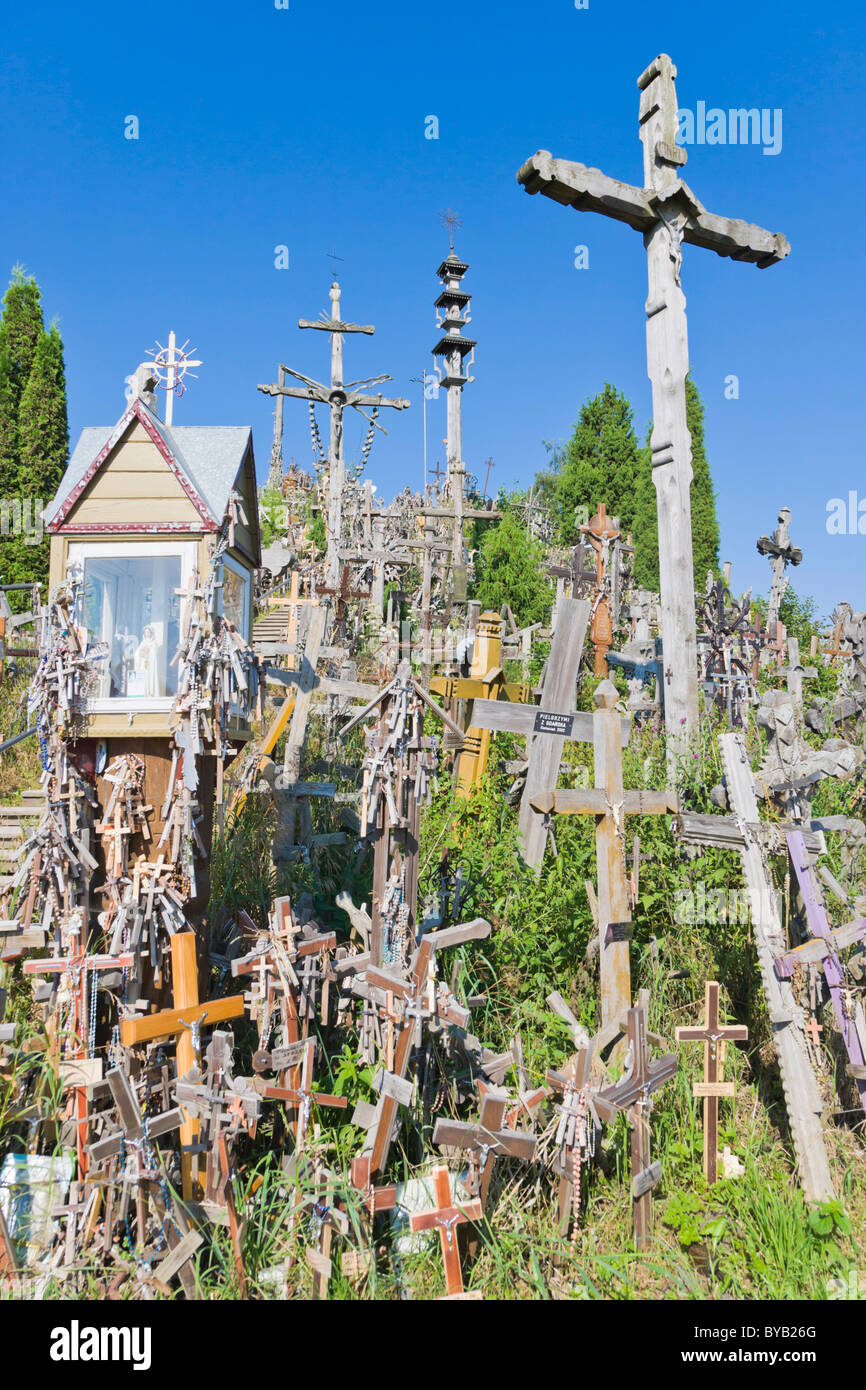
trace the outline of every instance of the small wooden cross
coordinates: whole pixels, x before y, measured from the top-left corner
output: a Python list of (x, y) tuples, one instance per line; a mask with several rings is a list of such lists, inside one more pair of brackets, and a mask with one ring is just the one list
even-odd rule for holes
[(586, 536), (595, 553), (596, 587), (590, 633), (594, 648), (594, 675), (607, 676), (605, 655), (612, 642), (614, 614), (611, 612), (609, 570), (612, 542), (620, 538), (620, 530), (607, 516), (605, 505), (600, 503), (597, 511), (587, 524), (580, 527), (581, 533)]
[(534, 1134), (503, 1127), (509, 1096), (505, 1088), (489, 1087), (480, 1082), (481, 1102), (478, 1123), (466, 1123), (443, 1118), (437, 1120), (433, 1135), (433, 1144), (438, 1147), (445, 1146), (455, 1148), (470, 1155), (470, 1192), (480, 1198), (482, 1210), (486, 1204), (489, 1187), (496, 1158), (507, 1155), (529, 1162), (533, 1159), (537, 1140)]
[(652, 1190), (661, 1177), (661, 1164), (651, 1162), (650, 1133), (648, 1106), (653, 1092), (676, 1073), (678, 1065), (677, 1054), (670, 1054), (650, 1062), (646, 1004), (628, 1010), (627, 1027), (629, 1067), (625, 1074), (614, 1086), (598, 1092), (593, 1101), (599, 1116), (606, 1123), (619, 1111), (627, 1111), (631, 1130), (631, 1148), (633, 1215), (636, 1247), (639, 1251), (648, 1245), (651, 1221)]
[(699, 1027), (682, 1026), (675, 1029), (676, 1042), (699, 1041), (704, 1042), (704, 1081), (693, 1085), (693, 1096), (703, 1098), (704, 1139), (703, 1144), (703, 1166), (705, 1178), (709, 1184), (715, 1184), (718, 1176), (718, 1103), (720, 1097), (734, 1097), (734, 1083), (722, 1081), (725, 1045), (727, 1041), (745, 1041), (748, 1037), (748, 1029), (744, 1026), (722, 1026), (719, 1017), (719, 983), (708, 980), (705, 985), (705, 1023)]
[(453, 1206), (448, 1166), (443, 1165), (435, 1168), (432, 1173), (436, 1205), (432, 1210), (410, 1216), (410, 1228), (414, 1232), (438, 1229), (446, 1277), (446, 1289), (449, 1296), (463, 1294), (463, 1283), (456, 1227), (469, 1221), (479, 1221), (482, 1216), (482, 1202), (478, 1199), (470, 1200), (461, 1207)]

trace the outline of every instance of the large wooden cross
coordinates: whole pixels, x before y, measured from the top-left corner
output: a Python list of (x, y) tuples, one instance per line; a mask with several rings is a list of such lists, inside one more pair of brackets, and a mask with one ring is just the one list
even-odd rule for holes
[(625, 816), (676, 812), (679, 804), (675, 792), (623, 789), (622, 748), (622, 720), (615, 707), (620, 696), (611, 681), (605, 680), (596, 688), (592, 738), (594, 749), (595, 787), (567, 791), (550, 791), (534, 796), (532, 804), (540, 814), (594, 814), (596, 818), (597, 889), (602, 1011), (603, 1025), (619, 1017), (631, 1002), (629, 947), (631, 924), (628, 877), (625, 862)]
[(340, 551), (343, 538), (343, 496), (345, 488), (345, 461), (343, 453), (343, 414), (346, 406), (352, 406), (377, 428), (382, 429), (364, 410), (365, 405), (377, 411), (385, 406), (401, 410), (408, 407), (409, 401), (402, 399), (388, 399), (368, 388), (392, 379), (388, 374), (343, 384), (343, 336), (348, 333), (374, 334), (373, 325), (358, 325), (342, 321), (340, 314), (341, 286), (335, 281), (330, 287), (331, 314), (316, 321), (299, 320), (299, 328), (320, 330), (331, 334), (331, 377), (329, 386), (318, 382), (293, 369), (281, 367), (280, 373), (285, 372), (303, 384), (299, 386), (287, 386), (277, 383), (258, 385), (259, 390), (272, 396), (289, 396), (328, 404), (330, 409), (330, 428), (327, 524), (326, 583), (335, 591), (339, 580)]
[(667, 54), (658, 55), (637, 80), (641, 95), (639, 116), (644, 168), (644, 187), (631, 186), (582, 164), (555, 158), (541, 150), (524, 164), (516, 177), (530, 195), (540, 192), (567, 207), (598, 212), (627, 224), (642, 233), (648, 258), (647, 359), (653, 402), (652, 465), (657, 494), (662, 628), (665, 666), (673, 672), (664, 705), (672, 756), (676, 745), (696, 732), (698, 721), (698, 682), (690, 491), (692, 476), (690, 435), (687, 424), (685, 384), (689, 368), (685, 298), (681, 284), (682, 242), (765, 267), (783, 259), (791, 250), (786, 239), (749, 223), (708, 213), (679, 175), (688, 155), (677, 143), (676, 68)]
[(680, 1026), (675, 1029), (676, 1042), (696, 1041), (704, 1043), (704, 1081), (693, 1084), (693, 1096), (703, 1098), (703, 1171), (708, 1184), (715, 1184), (718, 1174), (718, 1105), (720, 1097), (732, 1097), (734, 1093), (734, 1082), (724, 1082), (722, 1077), (725, 1045), (727, 1041), (745, 1041), (748, 1037), (748, 1029), (742, 1025), (722, 1026), (719, 1015), (719, 983), (708, 980), (705, 985), (705, 1023), (701, 1026)]
[[(177, 1037), (176, 1057), (178, 1077), (185, 1076), (196, 1063), (196, 1040), (201, 1027), (241, 1016), (244, 1012), (244, 1000), (240, 995), (199, 1003), (196, 958), (196, 935), (192, 931), (175, 933), (171, 939), (172, 979), (174, 1008), (137, 1018), (121, 1019), (120, 1038), (124, 1046), (140, 1045), (164, 1037)], [(183, 1193), (185, 1201), (193, 1197), (195, 1187), (191, 1152), (198, 1134), (198, 1121), (187, 1119), (181, 1129)]]

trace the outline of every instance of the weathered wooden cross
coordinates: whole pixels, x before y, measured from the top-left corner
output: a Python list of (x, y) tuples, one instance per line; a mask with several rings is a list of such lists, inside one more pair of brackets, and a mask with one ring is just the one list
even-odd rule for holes
[(678, 1026), (675, 1031), (676, 1042), (698, 1041), (704, 1043), (704, 1080), (693, 1084), (693, 1096), (703, 1098), (703, 1171), (708, 1184), (715, 1184), (718, 1174), (718, 1105), (720, 1097), (734, 1097), (734, 1082), (723, 1082), (723, 1067), (726, 1041), (745, 1041), (748, 1037), (748, 1029), (744, 1026), (722, 1026), (719, 1016), (719, 983), (708, 980), (705, 985), (705, 1023), (701, 1026)]
[(658, 507), (662, 629), (665, 666), (673, 672), (664, 705), (671, 757), (682, 740), (695, 734), (698, 723), (698, 687), (690, 490), (692, 476), (690, 436), (686, 416), (685, 384), (689, 367), (685, 297), (681, 286), (682, 242), (765, 267), (783, 259), (791, 250), (786, 239), (746, 222), (709, 214), (679, 175), (688, 153), (677, 142), (676, 68), (667, 54), (659, 54), (640, 76), (640, 137), (643, 147), (644, 187), (631, 186), (581, 164), (553, 158), (548, 151), (540, 151), (524, 164), (516, 177), (529, 194), (541, 193), (566, 206), (597, 212), (624, 222), (642, 233), (648, 260), (649, 292), (646, 303), (648, 372), (652, 385), (653, 411), (652, 460)]
[(623, 722), (615, 707), (620, 695), (610, 680), (605, 680), (597, 687), (594, 697), (597, 709), (591, 717), (596, 783), (592, 788), (540, 793), (531, 800), (539, 814), (594, 814), (596, 818), (597, 899), (598, 903), (602, 1024), (618, 1018), (631, 1002), (629, 948), (631, 925), (628, 876), (625, 861), (625, 815), (665, 814), (679, 810), (676, 792), (624, 789), (622, 768)]
[[(362, 407), (406, 409), (410, 403), (406, 400), (385, 398), (370, 391), (371, 386), (393, 379), (387, 374), (343, 384), (343, 334), (354, 333), (374, 334), (373, 325), (358, 325), (342, 321), (340, 315), (341, 286), (335, 281), (330, 287), (331, 314), (316, 321), (299, 320), (299, 328), (320, 330), (331, 334), (331, 379), (329, 385), (319, 383), (293, 369), (281, 367), (281, 381), (283, 371), (304, 384), (299, 386), (276, 384), (259, 385), (259, 390), (272, 396), (289, 396), (328, 404), (330, 411), (329, 479), (328, 483), (326, 583), (335, 590), (339, 578), (340, 552), (343, 541), (343, 498), (345, 486), (345, 461), (343, 453), (343, 414), (346, 406), (352, 406), (370, 422), (370, 417)], [(371, 423), (381, 430), (374, 417)]]
[(610, 1121), (618, 1111), (627, 1111), (631, 1131), (631, 1150), (633, 1215), (636, 1246), (639, 1251), (649, 1244), (652, 1204), (652, 1190), (661, 1178), (661, 1164), (651, 1162), (649, 1111), (654, 1091), (677, 1072), (678, 1063), (677, 1054), (668, 1054), (654, 1061), (649, 1060), (646, 1005), (628, 1009), (627, 1020), (628, 1052), (628, 1071), (614, 1086), (600, 1091), (594, 1097), (595, 1107), (602, 1121)]

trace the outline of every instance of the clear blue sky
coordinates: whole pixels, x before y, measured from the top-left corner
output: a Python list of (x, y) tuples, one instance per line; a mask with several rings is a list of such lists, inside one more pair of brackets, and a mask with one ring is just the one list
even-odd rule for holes
[[(639, 235), (622, 225), (527, 196), (514, 181), (517, 167), (539, 147), (640, 183), (637, 76), (656, 53), (667, 50), (677, 65), (679, 106), (782, 108), (784, 142), (774, 157), (751, 145), (690, 147), (685, 178), (708, 209), (786, 233), (793, 247), (789, 261), (765, 271), (685, 248), (692, 370), (706, 403), (708, 448), (719, 497), (723, 557), (734, 561), (734, 586), (767, 591), (768, 567), (754, 549), (784, 503), (793, 509), (792, 536), (806, 554), (795, 581), (828, 611), (841, 596), (863, 607), (866, 536), (828, 536), (826, 503), (855, 489), (866, 503), (863, 445), (866, 19), (857, 0), (825, 6), (794, 0), (779, 9), (731, 0), (725, 6), (597, 0), (577, 11), (572, 0), (415, 5), (389, 0), (291, 0), (287, 11), (266, 0), (139, 6), (50, 2), (7, 10), (1, 57), (0, 274), (21, 260), (43, 287), (46, 315), (59, 317), (66, 349), (71, 431), (115, 420), (123, 410), (123, 378), (171, 328), (197, 348), (205, 366), (176, 410), (176, 423), (253, 425), (260, 478), (269, 458), (272, 402), (255, 392), (282, 361), (320, 379), (327, 371), (327, 336), (296, 329), (327, 306), (331, 246), (337, 243), (346, 317), (376, 326), (376, 337), (346, 340), (347, 379), (388, 371), (413, 408), (386, 421), (390, 437), (377, 441), (368, 472), (385, 494), (421, 478), (421, 399), (410, 378), (432, 367), (437, 266), (448, 245), (436, 215), (449, 205), (464, 219), (456, 247), (470, 265), (477, 378), (464, 395), (464, 455), (476, 474), (494, 457), (494, 484), (528, 482), (545, 459), (541, 441), (567, 437), (582, 401), (610, 379), (631, 399), (641, 436), (651, 412), (644, 343), (645, 258)], [(286, 449), (308, 468), (312, 460), (305, 404), (286, 402)], [(430, 459), (443, 456), (444, 401), (429, 403)], [(290, 270), (274, 269), (274, 246), (290, 248)], [(573, 268), (575, 245), (589, 246), (589, 270)], [(124, 119), (139, 117), (140, 140), (124, 139)], [(423, 138), (428, 115), (439, 117), (439, 140)], [(724, 381), (739, 377), (739, 400), (725, 400)], [(359, 448), (361, 430), (349, 425), (348, 454)]]

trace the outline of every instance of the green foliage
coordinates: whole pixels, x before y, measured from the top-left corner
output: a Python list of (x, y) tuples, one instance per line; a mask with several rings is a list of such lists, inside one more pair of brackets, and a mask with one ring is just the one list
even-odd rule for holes
[(312, 491), (305, 501), (304, 512), (305, 520), (308, 536), (319, 552), (325, 551), (327, 543), (326, 527), (321, 508), (315, 508)]
[(513, 497), (500, 499), (499, 506), (505, 513), (499, 522), (486, 527), (481, 537), (476, 565), (477, 577), (474, 596), (481, 602), (482, 608), (499, 612), (504, 604), (509, 605), (518, 623), (525, 626), (543, 620), (549, 611), (551, 600), (550, 584), (543, 572), (544, 554), (543, 547), (530, 536), (522, 518), (515, 513), (514, 504), (520, 499)]
[(262, 539), (262, 547), (266, 548), (282, 535), (285, 530), (285, 523), (286, 505), (279, 487), (269, 484), (260, 492), (259, 505), (260, 522)]
[(20, 530), (3, 537), (0, 553), (0, 578), (7, 582), (47, 581), (49, 544), (47, 537), (34, 545), (36, 516), (55, 494), (66, 465), (68, 453), (68, 431), (63, 346), (56, 323), (47, 332), (43, 329), (41, 294), (34, 277), (25, 275), (22, 267), (16, 266), (3, 302), (3, 314), (0, 323), (0, 498), (23, 507), (26, 500), (30, 509)]
[(609, 516), (618, 516), (624, 531), (632, 530), (638, 465), (638, 447), (633, 425), (633, 411), (627, 399), (607, 382), (602, 391), (583, 405), (570, 440), (564, 450), (551, 449), (551, 471), (538, 475), (536, 486), (543, 500), (549, 500), (556, 518), (562, 543), (573, 544), (579, 539), (580, 509), (587, 509), (587, 517), (593, 515), (600, 503), (604, 503)]
[[(686, 379), (686, 415), (691, 438), (693, 478), (690, 491), (691, 503), (694, 580), (696, 592), (703, 593), (708, 571), (718, 571), (720, 537), (716, 509), (715, 493), (704, 438), (704, 410), (698, 389), (692, 377)], [(645, 445), (640, 449), (634, 517), (635, 561), (635, 579), (639, 586), (655, 590), (659, 588), (658, 527), (656, 490), (653, 482), (650, 443), (653, 426), (650, 422)]]

